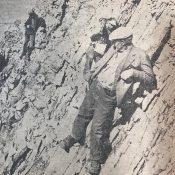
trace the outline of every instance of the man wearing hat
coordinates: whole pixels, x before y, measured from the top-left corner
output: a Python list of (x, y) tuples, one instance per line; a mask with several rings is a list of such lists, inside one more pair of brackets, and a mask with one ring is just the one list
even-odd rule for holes
[[(114, 43), (113, 45), (101, 59), (96, 65), (97, 66), (100, 61), (104, 62), (108, 61), (104, 68), (94, 77), (97, 77), (93, 80), (81, 106), (80, 105), (79, 113), (75, 119), (73, 126), (71, 135), (67, 136), (60, 145), (65, 151), (69, 152), (69, 150), (74, 144), (78, 142), (83, 145), (86, 134), (86, 128), (92, 119), (92, 124), (90, 134), (90, 161), (88, 169), (89, 174), (94, 175), (99, 175), (101, 168), (101, 166), (105, 161), (111, 149), (111, 145), (109, 139), (110, 132), (112, 128), (112, 124), (115, 110), (116, 107), (120, 107), (124, 106), (127, 99), (132, 97), (132, 91), (134, 83), (139, 82), (142, 87), (147, 90), (150, 91), (155, 85), (156, 80), (153, 71), (149, 58), (144, 51), (139, 48), (137, 48), (132, 44), (132, 40), (133, 36), (130, 30), (124, 27), (121, 27), (109, 35), (110, 40)], [(109, 59), (112, 56), (110, 60)]]

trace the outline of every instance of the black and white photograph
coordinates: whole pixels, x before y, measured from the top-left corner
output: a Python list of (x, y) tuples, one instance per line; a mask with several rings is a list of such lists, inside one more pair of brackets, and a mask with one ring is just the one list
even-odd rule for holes
[(175, 36), (175, 0), (29, 0), (0, 0), (0, 175), (175, 175)]

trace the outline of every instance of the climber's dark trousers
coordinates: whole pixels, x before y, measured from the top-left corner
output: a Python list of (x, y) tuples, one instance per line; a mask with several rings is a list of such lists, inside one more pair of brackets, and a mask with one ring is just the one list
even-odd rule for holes
[(86, 133), (86, 131), (87, 127), (92, 119), (92, 123), (90, 135), (90, 160), (95, 160), (100, 162), (103, 163), (106, 158), (107, 155), (104, 153), (107, 151), (107, 147), (109, 147), (109, 135), (111, 130), (113, 118), (114, 117), (115, 105), (115, 96), (108, 96), (105, 92), (104, 90), (97, 81), (94, 81), (90, 87), (90, 90), (88, 91), (80, 108), (79, 113), (76, 118), (74, 122), (72, 132), (72, 136), (77, 140), (84, 140)]
[(34, 49), (35, 45), (35, 34), (25, 34), (25, 38), (22, 54), (22, 56), (26, 55), (28, 51), (28, 56), (30, 56), (33, 49)]

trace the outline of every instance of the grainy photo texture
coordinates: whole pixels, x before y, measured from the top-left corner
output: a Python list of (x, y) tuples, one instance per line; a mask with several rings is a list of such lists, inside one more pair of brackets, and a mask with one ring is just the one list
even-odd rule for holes
[(0, 7), (0, 174), (5, 175), (175, 175), (175, 136), (174, 132), (175, 122), (175, 28), (175, 2), (170, 0), (45, 0), (0, 0)]

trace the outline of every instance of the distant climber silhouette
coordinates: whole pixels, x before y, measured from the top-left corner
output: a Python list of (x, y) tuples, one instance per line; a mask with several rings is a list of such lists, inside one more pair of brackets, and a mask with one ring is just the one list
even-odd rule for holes
[(22, 59), (23, 56), (26, 56), (27, 59), (30, 60), (30, 56), (32, 52), (35, 47), (35, 39), (36, 33), (39, 27), (43, 27), (44, 29), (43, 28), (42, 32), (46, 32), (46, 24), (44, 19), (40, 17), (35, 13), (35, 9), (31, 9), (33, 10), (30, 10), (28, 14), (29, 14), (29, 17), (25, 23), (25, 38), (24, 42), (23, 49), (22, 53), (20, 57)]

